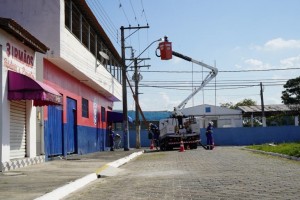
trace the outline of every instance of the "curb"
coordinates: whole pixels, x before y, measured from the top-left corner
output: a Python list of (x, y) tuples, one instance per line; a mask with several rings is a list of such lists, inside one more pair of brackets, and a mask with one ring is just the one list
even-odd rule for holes
[(264, 154), (274, 156), (288, 159), (296, 161), (300, 161), (300, 157), (291, 156), (277, 153), (271, 152), (267, 152), (259, 150), (244, 148), (243, 149), (243, 150), (252, 151), (252, 152)]
[(94, 181), (103, 176), (111, 176), (115, 175), (118, 171), (118, 169), (117, 168), (133, 159), (134, 158), (144, 153), (144, 151), (139, 151), (141, 152), (137, 152), (130, 154), (130, 155), (112, 162), (108, 163), (101, 167), (96, 170), (95, 172), (85, 176), (82, 178), (76, 180), (67, 184), (48, 193), (42, 196), (35, 199), (36, 200), (56, 200), (61, 199), (81, 188), (91, 182)]

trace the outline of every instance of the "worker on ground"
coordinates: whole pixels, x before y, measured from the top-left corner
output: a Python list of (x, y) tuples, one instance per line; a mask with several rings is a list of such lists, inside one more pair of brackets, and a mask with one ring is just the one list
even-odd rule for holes
[(115, 145), (115, 149), (119, 149), (120, 148), (121, 138), (120, 134), (117, 133), (114, 138)]
[(213, 122), (209, 122), (208, 126), (206, 130), (207, 144), (207, 150), (212, 150), (214, 148), (213, 133)]
[(155, 124), (151, 123), (149, 125), (149, 131), (151, 132), (153, 141), (154, 141), (154, 144), (157, 150), (158, 150), (159, 142), (159, 132), (158, 128)]
[(109, 141), (110, 147), (110, 151), (114, 151), (114, 133), (112, 129), (112, 127), (110, 124), (108, 128)]

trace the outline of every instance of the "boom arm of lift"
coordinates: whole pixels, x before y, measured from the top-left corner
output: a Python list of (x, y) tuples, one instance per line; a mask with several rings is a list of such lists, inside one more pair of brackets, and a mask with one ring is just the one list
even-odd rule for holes
[(217, 75), (218, 71), (218, 69), (216, 68), (199, 61), (193, 59), (187, 56), (181, 54), (174, 51), (172, 51), (172, 55), (176, 56), (185, 60), (199, 65), (209, 69), (211, 70), (209, 73), (202, 82), (200, 86), (195, 90), (184, 100), (176, 107), (174, 109), (173, 114), (176, 116), (184, 115), (179, 111), (184, 108), (188, 101), (195, 95), (212, 80)]

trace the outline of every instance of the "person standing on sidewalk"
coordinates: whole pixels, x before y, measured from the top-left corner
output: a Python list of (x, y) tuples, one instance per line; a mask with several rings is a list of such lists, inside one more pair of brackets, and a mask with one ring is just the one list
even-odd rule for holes
[(116, 133), (118, 134), (115, 134), (114, 140), (115, 144), (115, 149), (119, 149), (120, 147), (121, 142), (121, 138), (120, 134)]
[(212, 150), (214, 148), (213, 133), (213, 123), (211, 120), (211, 123), (210, 121), (206, 130), (207, 144), (207, 150)]
[(112, 127), (110, 124), (108, 128), (109, 141), (110, 147), (110, 151), (114, 151), (114, 133), (112, 129)]

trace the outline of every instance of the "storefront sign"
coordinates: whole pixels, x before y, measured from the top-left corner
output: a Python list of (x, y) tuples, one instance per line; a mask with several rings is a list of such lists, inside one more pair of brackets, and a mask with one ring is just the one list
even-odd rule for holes
[(35, 79), (34, 58), (34, 52), (26, 50), (18, 45), (7, 41), (6, 46), (6, 52), (4, 55), (4, 67), (25, 75), (34, 79)]

